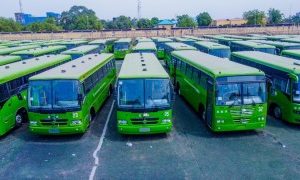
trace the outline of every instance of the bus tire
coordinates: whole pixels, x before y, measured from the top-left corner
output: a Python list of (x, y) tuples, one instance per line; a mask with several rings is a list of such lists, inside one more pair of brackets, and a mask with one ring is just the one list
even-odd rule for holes
[(15, 117), (15, 126), (17, 127), (21, 127), (24, 122), (26, 121), (27, 115), (26, 110), (22, 109), (20, 109), (17, 113)]
[(112, 85), (109, 86), (108, 97), (109, 97), (113, 94), (113, 90)]
[(205, 121), (206, 119), (206, 112), (204, 106), (201, 104), (200, 103), (198, 111), (199, 115), (202, 119), (203, 120)]
[(93, 108), (91, 108), (90, 113), (90, 122), (91, 122), (95, 119), (96, 115), (95, 109)]
[(181, 95), (180, 84), (177, 82), (176, 85), (176, 92), (180, 97)]
[(280, 107), (276, 105), (273, 107), (273, 116), (277, 119), (282, 119), (282, 111)]

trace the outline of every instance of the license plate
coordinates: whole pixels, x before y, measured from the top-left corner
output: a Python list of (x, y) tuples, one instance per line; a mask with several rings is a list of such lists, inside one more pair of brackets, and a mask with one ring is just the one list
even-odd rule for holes
[(48, 132), (51, 134), (56, 134), (60, 133), (60, 130), (58, 129), (50, 129)]
[(139, 132), (145, 133), (146, 132), (150, 132), (150, 128), (141, 128), (140, 127)]

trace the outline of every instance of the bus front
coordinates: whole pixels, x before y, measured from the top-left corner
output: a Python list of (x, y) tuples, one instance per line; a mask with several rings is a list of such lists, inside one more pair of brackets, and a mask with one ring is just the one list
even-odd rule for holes
[(124, 59), (127, 53), (128, 55), (130, 48), (130, 43), (128, 42), (116, 42), (114, 45), (114, 51), (115, 59)]
[(171, 86), (170, 79), (119, 79), (117, 86), (117, 104), (118, 108), (117, 113), (117, 119), (118, 129), (119, 133), (124, 134), (147, 134), (166, 133), (171, 131), (172, 127), (172, 102), (171, 100), (173, 95)]
[(31, 132), (37, 134), (52, 135), (69, 134), (73, 134), (84, 133), (87, 128), (89, 123), (87, 119), (83, 115), (83, 111), (81, 107), (83, 94), (82, 88), (82, 84), (77, 80), (30, 80), (29, 84), (28, 97), (28, 103), (30, 124), (29, 127)]
[(267, 109), (266, 96), (266, 83), (265, 76), (240, 76), (224, 77), (220, 77), (216, 79), (215, 107), (213, 111), (214, 118), (212, 118), (211, 127), (213, 131), (231, 131), (248, 130), (252, 130), (260, 128), (264, 128), (266, 124)]

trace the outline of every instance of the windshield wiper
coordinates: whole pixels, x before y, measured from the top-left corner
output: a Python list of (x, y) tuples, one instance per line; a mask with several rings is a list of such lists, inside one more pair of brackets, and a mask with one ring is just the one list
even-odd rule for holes
[(238, 98), (235, 98), (232, 104), (228, 106), (231, 108), (235, 105), (236, 102), (238, 102)]

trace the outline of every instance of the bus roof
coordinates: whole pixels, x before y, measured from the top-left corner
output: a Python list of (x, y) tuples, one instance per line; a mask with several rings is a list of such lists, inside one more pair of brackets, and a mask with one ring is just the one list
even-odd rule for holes
[(105, 45), (107, 41), (106, 39), (98, 39), (93, 41), (92, 41), (87, 44), (92, 45), (97, 45), (104, 44)]
[(220, 77), (233, 76), (254, 75), (264, 75), (264, 73), (258, 69), (247, 66), (231, 61), (230, 60), (217, 57), (198, 51), (188, 50), (190, 51), (174, 51), (173, 50), (172, 55), (180, 59), (181, 59), (197, 68), (201, 69), (202, 70), (215, 78)]
[(36, 45), (32, 45), (30, 46), (21, 46), (17, 47), (7, 48), (0, 49), (0, 55), (7, 55), (17, 51), (32, 49), (41, 47)]
[(58, 42), (59, 45), (78, 45), (88, 43), (88, 41), (86, 40), (66, 40)]
[(153, 40), (149, 38), (141, 37), (136, 39), (138, 43), (143, 42), (153, 42)]
[(134, 50), (157, 50), (156, 46), (154, 42), (141, 42), (137, 44), (133, 49)]
[(300, 38), (298, 37), (296, 38), (282, 39), (282, 41), (294, 43), (300, 43)]
[(42, 47), (31, 49), (25, 50), (14, 52), (13, 51), (12, 55), (32, 55), (37, 56), (46, 54), (60, 50), (63, 50), (68, 48), (65, 46), (59, 45), (61, 46), (54, 46)]
[(289, 73), (294, 73), (299, 74), (300, 72), (300, 64), (298, 64), (299, 60), (297, 60), (285, 57), (279, 56), (261, 52), (255, 51), (242, 51), (240, 52), (236, 52), (232, 53), (232, 56), (234, 56), (247, 59), (247, 60), (251, 61), (268, 66), (272, 67), (279, 70)]
[(165, 45), (170, 47), (171, 48), (175, 50), (198, 50), (194, 47), (180, 42), (171, 42), (169, 43), (165, 43)]
[(34, 58), (26, 60), (27, 61), (20, 61), (5, 65), (1, 66), (0, 67), (0, 84), (5, 83), (12, 80), (32, 73), (56, 64), (58, 64), (71, 59), (71, 56), (67, 55), (45, 55), (43, 56)]
[(4, 46), (0, 45), (0, 49), (7, 48), (7, 46)]
[(291, 38), (295, 37), (295, 35), (275, 35), (271, 36), (268, 36), (267, 39), (270, 40), (279, 40)]
[(258, 49), (261, 48), (271, 48), (275, 49), (277, 47), (269, 45), (255, 42), (251, 41), (234, 41), (231, 43), (235, 44), (249, 47)]
[(70, 55), (75, 54), (85, 54), (98, 48), (100, 46), (96, 45), (82, 45), (84, 46), (79, 46), (75, 48), (67, 50), (61, 53), (62, 54), (66, 54)]
[(245, 40), (262, 40), (267, 39), (265, 37), (257, 36), (253, 37), (249, 36), (245, 36), (233, 35), (225, 35), (224, 37), (232, 38), (236, 39)]
[(154, 37), (156, 38), (151, 38), (156, 42), (174, 42), (170, 39), (168, 38), (158, 37)]
[(120, 71), (119, 76), (120, 79), (139, 78), (169, 78), (168, 74), (160, 63), (159, 61), (153, 53), (130, 53), (132, 54), (127, 54), (125, 58)]
[(180, 42), (194, 42), (197, 41), (189, 38), (177, 37), (176, 36), (175, 41)]
[(221, 36), (216, 36), (212, 37), (212, 39), (226, 41), (231, 41), (229, 42), (234, 41), (240, 41), (240, 39), (234, 38), (225, 37)]
[(40, 74), (34, 76), (29, 79), (32, 80), (41, 80), (60, 79), (69, 79), (78, 80), (82, 82), (101, 67), (108, 61), (114, 58), (113, 54), (110, 54), (104, 53), (102, 54), (91, 54), (81, 57), (76, 60), (72, 61), (51, 69)]
[(297, 47), (297, 45), (300, 49), (300, 44), (287, 42), (274, 41), (266, 40), (252, 40), (250, 41), (255, 42), (265, 44), (271, 45), (277, 47), (283, 47), (281, 48), (288, 47)]
[(122, 38), (114, 42), (117, 43), (131, 43), (132, 41), (132, 39), (130, 38)]
[(0, 66), (11, 63), (18, 61), (22, 60), (21, 59), (21, 57), (19, 56), (0, 56)]
[(222, 45), (214, 42), (206, 41), (198, 41), (194, 44), (200, 45), (198, 46), (202, 46), (209, 49), (226, 49), (230, 50), (230, 47), (228, 46)]
[(296, 57), (299, 57), (300, 59), (300, 49), (298, 50), (284, 50), (282, 51), (282, 55), (292, 55)]

